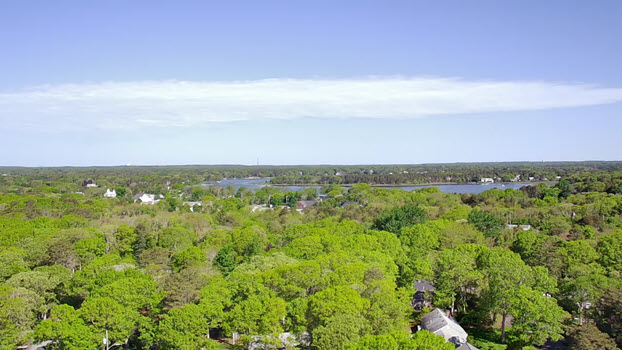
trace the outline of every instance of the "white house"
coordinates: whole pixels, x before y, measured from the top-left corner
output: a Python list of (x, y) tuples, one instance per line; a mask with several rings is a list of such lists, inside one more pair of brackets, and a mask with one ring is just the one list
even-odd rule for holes
[(495, 182), (493, 178), (481, 178), (480, 182), (485, 183), (493, 183)]
[(151, 205), (155, 204), (160, 201), (159, 197), (157, 200), (156, 197), (157, 198), (155, 194), (139, 193), (140, 194), (136, 194), (133, 198), (134, 202), (141, 201), (141, 204)]
[(511, 229), (513, 230), (517, 228), (521, 229), (519, 230), (527, 231), (531, 229), (531, 225), (523, 225), (509, 224), (505, 226), (507, 229)]
[(93, 183), (90, 183), (86, 184), (86, 187), (89, 188), (97, 188), (98, 186), (97, 184)]
[(195, 205), (201, 207), (202, 205), (202, 201), (189, 201), (187, 202), (183, 202), (182, 205), (188, 205), (190, 207), (190, 211), (193, 212), (194, 212), (194, 207)]
[(430, 332), (436, 335), (444, 337), (447, 342), (451, 342), (457, 346), (467, 343), (467, 339), (468, 335), (460, 325), (452, 319), (451, 319), (440, 309), (437, 308), (421, 318), (421, 328)]
[(104, 192), (104, 197), (109, 198), (116, 198), (117, 194), (115, 189), (109, 190), (111, 189), (107, 189), (105, 193)]

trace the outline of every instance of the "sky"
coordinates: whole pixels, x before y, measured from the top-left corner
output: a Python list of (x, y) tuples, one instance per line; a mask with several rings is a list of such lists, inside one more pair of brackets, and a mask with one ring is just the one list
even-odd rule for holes
[(49, 166), (211, 164), (343, 164), (387, 164), (500, 161), (622, 160), (622, 44), (622, 1), (608, 1), (361, 1), (37, 1), (1, 0), (0, 5), (0, 166)]

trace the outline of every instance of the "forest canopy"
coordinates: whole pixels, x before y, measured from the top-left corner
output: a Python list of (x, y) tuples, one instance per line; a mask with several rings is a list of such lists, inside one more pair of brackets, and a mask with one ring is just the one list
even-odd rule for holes
[[(511, 164), (349, 167), (238, 167), (2, 168), (0, 180), (0, 349), (12, 350), (20, 345), (48, 342), (48, 349), (101, 349), (103, 337), (112, 348), (151, 349), (293, 348), (332, 349), (452, 349), (456, 346), (425, 330), (417, 331), (423, 316), (438, 307), (466, 330), (469, 342), (481, 349), (521, 349), (563, 340), (575, 349), (615, 349), (622, 345), (621, 311), (622, 231), (622, 174), (618, 163)], [(479, 194), (450, 194), (431, 187), (413, 191), (369, 186), (363, 168), (386, 177), (399, 175), (411, 182), (433, 182), (440, 173), (456, 182), (470, 182), (481, 177), (524, 176), (558, 180), (527, 185), (519, 189), (492, 189)], [(325, 184), (320, 190), (287, 191), (273, 185), (255, 190), (204, 184), (230, 177), (271, 177), (273, 182), (294, 183), (308, 175), (304, 182)], [(423, 308), (415, 308), (416, 281), (429, 283), (435, 290), (426, 294)], [(347, 178), (352, 187), (328, 179)], [(114, 188), (116, 196), (103, 196)]]

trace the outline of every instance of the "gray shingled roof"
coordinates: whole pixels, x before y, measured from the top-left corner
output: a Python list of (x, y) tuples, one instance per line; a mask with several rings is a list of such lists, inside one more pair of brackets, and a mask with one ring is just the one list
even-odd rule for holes
[(471, 344), (467, 343), (465, 343), (456, 348), (456, 350), (480, 350)]
[(422, 317), (422, 328), (445, 338), (445, 340), (456, 344), (466, 343), (468, 335), (458, 323), (446, 316), (444, 312), (437, 308)]
[(414, 286), (417, 292), (418, 291), (426, 292), (427, 291), (435, 291), (435, 287), (429, 282), (424, 280), (418, 280), (420, 281), (415, 281)]

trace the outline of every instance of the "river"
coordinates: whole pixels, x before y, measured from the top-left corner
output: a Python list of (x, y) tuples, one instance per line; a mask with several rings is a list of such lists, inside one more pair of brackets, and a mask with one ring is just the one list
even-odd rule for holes
[[(518, 189), (524, 186), (535, 185), (538, 183), (522, 182), (518, 183), (499, 183), (477, 184), (452, 184), (430, 185), (389, 186), (371, 186), (378, 188), (399, 188), (405, 190), (410, 191), (427, 187), (438, 187), (441, 192), (461, 194), (465, 193), (478, 194), (494, 188), (504, 189)], [(259, 189), (269, 185), (270, 178), (261, 178), (257, 179), (225, 179), (215, 183), (205, 183), (206, 186), (217, 185), (223, 187), (233, 185), (236, 190), (241, 187), (253, 190)], [(291, 185), (280, 185), (274, 186), (282, 189), (285, 191), (301, 191), (308, 188), (313, 188), (318, 189), (322, 187), (321, 185), (309, 185), (305, 186)], [(342, 186), (347, 188), (348, 186)]]

